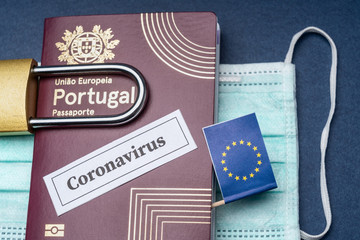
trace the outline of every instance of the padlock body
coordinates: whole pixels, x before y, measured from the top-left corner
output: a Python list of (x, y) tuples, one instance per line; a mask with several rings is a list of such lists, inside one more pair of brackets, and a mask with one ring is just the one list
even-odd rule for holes
[(31, 134), (32, 129), (28, 122), (31, 117), (35, 117), (36, 111), (37, 89), (37, 77), (31, 74), (31, 69), (38, 64), (32, 59), (21, 59), (17, 60), (0, 60), (0, 135), (14, 135)]

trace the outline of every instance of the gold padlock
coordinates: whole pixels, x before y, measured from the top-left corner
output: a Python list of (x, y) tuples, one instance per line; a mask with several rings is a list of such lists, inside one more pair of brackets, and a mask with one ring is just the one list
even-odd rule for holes
[(37, 78), (31, 73), (31, 69), (38, 64), (32, 59), (22, 59), (18, 60), (1, 60), (0, 63), (0, 129), (1, 135), (12, 135), (29, 133), (29, 126), (28, 119), (35, 117), (37, 94)]
[[(97, 64), (62, 66), (42, 66), (38, 67), (36, 62), (32, 59), (23, 59), (19, 60), (0, 60), (0, 135), (20, 135), (32, 133), (34, 128), (56, 127), (105, 126), (111, 126), (124, 124), (135, 118), (144, 108), (147, 98), (147, 91), (145, 79), (139, 70), (129, 65), (120, 63), (104, 64)], [(135, 102), (126, 112), (115, 115), (87, 117), (61, 118), (36, 118), (37, 82), (39, 76), (64, 76), (82, 74), (120, 74), (128, 76), (137, 84), (138, 92)]]

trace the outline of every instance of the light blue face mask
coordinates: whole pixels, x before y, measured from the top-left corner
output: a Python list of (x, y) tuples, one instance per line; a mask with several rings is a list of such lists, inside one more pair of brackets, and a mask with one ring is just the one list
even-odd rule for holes
[(25, 232), (30, 182), (33, 146), (33, 136), (12, 136), (10, 137), (0, 137), (0, 239), (16, 240), (25, 238)]
[[(309, 27), (295, 35), (291, 43), (285, 62), (232, 65), (220, 65), (219, 102), (219, 122), (228, 120), (255, 112), (257, 116), (275, 176), (279, 188), (215, 208), (215, 222), (214, 239), (221, 240), (249, 239), (256, 240), (260, 239), (273, 240), (314, 239), (319, 239), (327, 233), (331, 223), (331, 214), (325, 175), (325, 154), (330, 124), (335, 108), (336, 68), (337, 55), (335, 45), (327, 34), (318, 28)], [(322, 134), (321, 143), (321, 192), (327, 224), (324, 232), (315, 236), (311, 235), (299, 230), (299, 198), (298, 175), (299, 168), (298, 157), (298, 145), (295, 85), (295, 66), (291, 63), (294, 47), (299, 37), (306, 32), (316, 32), (327, 38), (331, 45), (333, 62), (331, 70), (330, 81), (331, 107), (329, 117)], [(217, 200), (221, 200), (221, 192), (217, 190)]]

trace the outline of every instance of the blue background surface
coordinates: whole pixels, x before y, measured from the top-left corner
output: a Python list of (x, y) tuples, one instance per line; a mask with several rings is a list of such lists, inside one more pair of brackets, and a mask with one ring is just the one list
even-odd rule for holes
[[(216, 13), (221, 27), (221, 64), (283, 61), (293, 34), (310, 25), (316, 26), (324, 30), (332, 37), (338, 48), (337, 101), (328, 147), (326, 163), (328, 185), (333, 216), (332, 227), (324, 239), (360, 239), (360, 210), (359, 205), (360, 193), (358, 189), (360, 179), (359, 142), (360, 131), (358, 120), (360, 116), (359, 104), (360, 100), (359, 52), (360, 26), (360, 1), (337, 1), (333, 0), (323, 1), (265, 1), (255, 0), (221, 1), (154, 1), (150, 0), (138, 1), (113, 1), (107, 0), (97, 1), (41, 0), (37, 1), (25, 0), (14, 1), (2, 0), (0, 4), (0, 59), (33, 58), (40, 62), (42, 46), (43, 22), (46, 17), (99, 14), (112, 14), (167, 11), (212, 11)], [(320, 158), (319, 144), (321, 132), (327, 118), (329, 107), (329, 74), (331, 59), (330, 48), (325, 39), (316, 34), (308, 34), (297, 43), (294, 56), (297, 78), (297, 93), (300, 151), (300, 227), (310, 233), (316, 234), (322, 231), (325, 225), (320, 196), (319, 178)]]

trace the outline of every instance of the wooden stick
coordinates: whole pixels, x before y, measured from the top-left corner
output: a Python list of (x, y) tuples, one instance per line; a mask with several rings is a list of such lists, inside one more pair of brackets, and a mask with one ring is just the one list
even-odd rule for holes
[(212, 208), (214, 208), (225, 204), (225, 201), (223, 200), (216, 202), (211, 205)]

